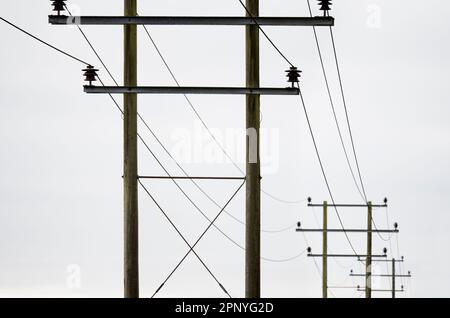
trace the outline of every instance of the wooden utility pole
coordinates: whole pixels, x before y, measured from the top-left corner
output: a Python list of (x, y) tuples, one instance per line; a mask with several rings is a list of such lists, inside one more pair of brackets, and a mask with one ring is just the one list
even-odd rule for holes
[(396, 297), (396, 273), (395, 266), (396, 262), (395, 259), (392, 259), (392, 298), (395, 299)]
[[(261, 188), (260, 184), (261, 180), (260, 169), (260, 154), (259, 150), (260, 142), (259, 138), (260, 126), (260, 95), (246, 95), (246, 122), (247, 134), (246, 167), (246, 242), (245, 277), (245, 294), (247, 298), (260, 298), (260, 192)], [(260, 82), (259, 30), (257, 25), (246, 26), (246, 88), (259, 88)], [(246, 0), (247, 16), (259, 17), (259, 0)]]
[(372, 290), (372, 285), (371, 287), (372, 281), (372, 202), (368, 202), (368, 207), (367, 240), (367, 248), (366, 269), (366, 285), (365, 292), (366, 298), (371, 298)]
[(324, 201), (323, 206), (323, 248), (322, 269), (322, 276), (323, 274), (322, 280), (323, 280), (322, 284), (322, 288), (323, 298), (328, 298), (328, 293), (327, 272), (327, 268), (328, 270), (327, 263), (328, 255), (327, 248), (328, 244), (327, 243), (327, 237), (328, 231), (327, 233), (328, 228), (327, 223), (327, 211), (328, 205), (327, 201)]
[[(139, 268), (138, 245), (138, 196), (137, 187), (138, 187), (137, 162), (137, 95), (133, 93), (124, 94), (124, 204), (124, 294), (125, 298), (139, 298)], [(137, 25), (124, 25), (124, 86), (137, 86)], [(124, 0), (124, 16), (137, 16), (137, 0)]]

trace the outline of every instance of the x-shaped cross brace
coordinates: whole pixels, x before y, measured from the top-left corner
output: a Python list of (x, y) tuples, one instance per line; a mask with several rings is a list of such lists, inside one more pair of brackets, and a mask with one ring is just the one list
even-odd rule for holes
[(227, 202), (221, 209), (213, 220), (208, 220), (210, 223), (192, 246), (189, 243), (169, 217), (159, 204), (139, 179), (138, 181), (139, 183), (144, 190), (163, 214), (168, 221), (183, 240), (188, 246), (189, 250), (174, 268), (168, 276), (155, 292), (152, 296), (153, 299), (157, 293), (161, 290), (166, 283), (180, 266), (191, 252), (195, 255), (208, 272), (218, 284), (221, 289), (231, 298), (231, 296), (228, 292), (196, 252), (194, 249), (209, 230), (225, 209), (231, 202), (235, 197), (241, 189), (245, 183), (245, 179), (244, 181), (233, 194)]

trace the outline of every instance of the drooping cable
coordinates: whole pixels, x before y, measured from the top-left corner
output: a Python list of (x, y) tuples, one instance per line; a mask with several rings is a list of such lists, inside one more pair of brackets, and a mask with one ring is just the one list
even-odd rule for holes
[[(186, 176), (190, 176), (184, 169), (177, 161), (150, 127), (146, 120), (138, 112), (138, 117), (167, 154), (175, 163)], [(92, 50), (115, 84), (116, 86), (120, 86), (110, 71), (84, 32), (78, 24), (77, 27), (84, 38)], [(193, 184), (212, 202), (220, 209), (220, 205), (194, 180), (190, 179)], [(285, 232), (294, 228), (294, 225), (278, 230), (261, 230), (262, 232), (273, 233), (278, 233)], [(245, 222), (239, 219), (227, 211), (224, 211), (225, 213), (239, 223), (245, 226)], [(171, 180), (176, 184), (178, 188), (180, 188), (179, 184), (175, 180)], [(66, 9), (71, 16), (71, 13), (66, 5)], [(241, 248), (244, 248), (234, 241), (233, 242)], [(154, 43), (149, 33), (148, 34), (149, 36), (153, 43)], [(186, 99), (190, 102), (190, 101), (185, 94)], [(174, 73), (169, 69), (172, 75)], [(266, 260), (271, 261), (268, 257)], [(164, 57), (160, 54), (161, 58)], [(173, 80), (176, 80), (175, 76)], [(178, 82), (177, 80), (177, 85), (179, 85)], [(273, 260), (276, 261), (281, 261), (279, 260)], [(159, 54), (161, 52), (158, 50)], [(195, 110), (193, 106), (191, 107)], [(182, 191), (184, 194), (186, 192)], [(298, 255), (296, 257), (294, 256), (295, 259)]]
[[(87, 36), (79, 26), (78, 27), (84, 38), (110, 76), (114, 83), (118, 84), (110, 71)], [(139, 118), (161, 146), (179, 166), (185, 174), (187, 176), (189, 176), (185, 170), (179, 164), (156, 135), (143, 117), (138, 113)], [(207, 216), (182, 188), (176, 180), (172, 179), (172, 181), (180, 191), (200, 214), (209, 222), (212, 222)], [(301, 252), (293, 256), (282, 259), (278, 259), (261, 256), (262, 261), (278, 263), (288, 262), (296, 259), (303, 255)], [(139, 133), (138, 137), (145, 147), (168, 176), (171, 177), (171, 175), (145, 141)], [(214, 227), (227, 239), (242, 250), (246, 249), (238, 243), (228, 235), (224, 231), (214, 224)], [(108, 94), (115, 105), (123, 116), (123, 111), (115, 99), (112, 94)], [(104, 82), (99, 78), (100, 82), (104, 88), (105, 86)], [(233, 218), (234, 217), (225, 210), (223, 211)], [(285, 231), (285, 229), (282, 230), (273, 232), (278, 232)], [(66, 7), (67, 11), (71, 14), (68, 8)], [(235, 218), (236, 221), (240, 221), (239, 219)], [(217, 202), (217, 207), (222, 208), (219, 206)], [(272, 232), (267, 230), (265, 232)]]
[(248, 15), (254, 22), (257, 26), (261, 32), (269, 42), (280, 55), (292, 68), (294, 65), (294, 64), (290, 62), (291, 61), (287, 58), (273, 41), (263, 29), (257, 21), (256, 19), (248, 9), (246, 5), (241, 1), (243, 0), (238, 0), (247, 13)]
[(362, 176), (359, 162), (354, 141), (352, 129), (350, 123), (349, 115), (348, 110), (346, 99), (343, 86), (343, 82), (340, 69), (340, 64), (338, 59), (336, 46), (333, 32), (332, 27), (329, 27), (332, 43), (333, 50), (336, 66), (339, 82), (340, 90), (344, 107), (347, 124), (353, 152), (356, 165), (361, 185), (362, 190), (367, 203), (367, 197), (363, 180)]
[(335, 211), (342, 229), (350, 246), (353, 251), (355, 255), (358, 255), (346, 231), (341, 217), (337, 208), (331, 188), (324, 167), (318, 148), (318, 146), (314, 134), (309, 116), (300, 86), (297, 82), (297, 85), (300, 93), (299, 94), (301, 102), (302, 107), (304, 111), (309, 130), (311, 136), (315, 151), (317, 157), (319, 162), (320, 167), (326, 186), (328, 192), (333, 203)]
[[(317, 272), (321, 280), (323, 278), (322, 275), (322, 271), (317, 262), (315, 258), (314, 257), (312, 258)], [(301, 232), (304, 240), (307, 246), (311, 246), (307, 237), (305, 233), (306, 232)], [(334, 297), (336, 297), (332, 291), (333, 290), (328, 289), (328, 285), (327, 288), (327, 289), (330, 294)]]
[[(361, 190), (352, 167), (344, 140), (340, 125), (338, 119), (334, 103), (332, 96), (329, 82), (327, 73), (325, 67), (322, 52), (318, 38), (317, 32), (315, 26), (313, 26), (313, 31), (319, 58), (321, 66), (327, 92), (333, 115), (336, 126), (341, 144), (346, 160), (349, 169), (353, 180), (356, 187), (363, 200), (367, 203), (367, 199)], [(310, 0), (307, 0), (308, 7), (311, 18), (313, 15), (311, 7)]]
[(81, 59), (71, 54), (70, 54), (63, 50), (58, 48), (55, 46), (47, 42), (32, 34), (21, 28), (15, 24), (7, 20), (2, 17), (0, 17), (0, 21), (1, 20), (18, 30), (30, 37), (47, 46), (53, 49), (54, 50), (59, 52), (74, 60), (79, 62), (85, 65), (90, 65), (90, 63), (88, 63)]
[[(193, 112), (199, 120), (202, 125), (221, 151), (237, 170), (243, 175), (245, 175), (245, 173), (233, 159), (228, 153), (222, 144), (218, 141), (216, 137), (206, 123), (194, 105), (191, 99), (185, 94), (183, 94), (184, 98)], [(156, 42), (150, 33), (146, 25), (143, 25), (143, 28), (146, 34), (156, 51), (168, 72), (177, 86), (182, 87), (176, 76), (174, 72), (170, 66)], [(261, 188), (261, 192), (274, 200), (282, 203), (291, 204), (297, 204), (302, 203), (306, 201), (305, 199), (297, 200), (288, 200), (282, 199), (268, 192)], [(288, 231), (293, 229), (295, 225), (279, 230), (262, 230), (262, 232), (273, 233), (278, 233)], [(244, 222), (239, 222), (244, 224)], [(212, 203), (216, 204), (215, 202)]]
[[(331, 95), (330, 88), (326, 73), (316, 30), (317, 29), (313, 26), (314, 35), (319, 54), (319, 56), (330, 102), (332, 106), (334, 118), (336, 123), (339, 135), (345, 156), (354, 181), (359, 193), (367, 204), (368, 201), (362, 176), (359, 162), (357, 154), (349, 117), (348, 109), (344, 91), (339, 61), (337, 55), (337, 51), (333, 33), (332, 27), (329, 27), (332, 43), (335, 62), (339, 81), (340, 90), (344, 107), (347, 125), (354, 157), (357, 168), (361, 190), (356, 179), (355, 174), (351, 165), (345, 145), (340, 127), (338, 122), (334, 105)], [(387, 239), (382, 236), (378, 229), (375, 221), (372, 216), (372, 223), (377, 231), (377, 235), (384, 241), (391, 241), (391, 234)], [(311, 18), (313, 16), (311, 7), (310, 0), (307, 0), (308, 7)]]
[[(108, 68), (87, 36), (83, 31), (79, 25), (78, 27), (80, 32), (100, 62), (107, 71), (107, 72), (117, 87), (118, 83)], [(179, 184), (176, 180), (172, 179), (171, 180), (176, 186), (180, 191), (199, 213), (209, 222), (211, 221), (204, 212), (200, 208), (190, 197)], [(171, 177), (171, 175), (156, 155), (151, 149), (139, 133), (138, 137), (145, 147), (168, 176)], [(215, 228), (232, 243), (241, 249), (245, 250), (245, 248), (233, 239), (218, 227), (214, 225)], [(157, 140), (162, 145), (162, 143), (141, 115), (138, 112), (138, 116), (147, 128)], [(123, 111), (115, 99), (112, 94), (108, 94), (113, 102), (123, 115)], [(66, 5), (66, 9), (71, 16), (71, 13)], [(100, 80), (101, 84), (105, 87), (104, 83)]]

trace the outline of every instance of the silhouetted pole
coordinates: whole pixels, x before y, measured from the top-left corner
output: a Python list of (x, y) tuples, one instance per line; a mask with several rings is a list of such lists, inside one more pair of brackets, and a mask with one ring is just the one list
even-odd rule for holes
[[(137, 164), (137, 94), (124, 94), (124, 202), (124, 294), (125, 298), (139, 298), (139, 269), (138, 246), (138, 223)], [(137, 86), (137, 29), (136, 25), (124, 25), (124, 86)], [(137, 16), (137, 0), (124, 0), (124, 9), (125, 16)]]
[(327, 258), (328, 254), (327, 250), (327, 228), (328, 230), (327, 223), (327, 208), (328, 206), (327, 201), (324, 201), (323, 206), (323, 230), (324, 228), (323, 235), (323, 248), (322, 269), (323, 281), (322, 286), (323, 298), (328, 298), (328, 294), (327, 273), (328, 268), (327, 267)]
[(366, 298), (371, 298), (372, 280), (372, 225), (372, 202), (368, 202), (368, 216), (367, 231), (368, 229), (367, 236), (367, 248), (366, 269), (366, 291), (365, 289)]
[[(260, 192), (261, 188), (260, 183), (260, 157), (259, 153), (260, 107), (260, 95), (246, 95), (246, 126), (247, 130), (246, 171), (247, 182), (246, 183), (246, 250), (245, 273), (245, 294), (247, 298), (260, 298)], [(259, 29), (257, 25), (246, 26), (246, 86), (250, 88), (259, 88), (259, 68), (260, 64), (259, 53)], [(259, 17), (259, 0), (246, 0), (246, 5), (248, 9), (247, 16)]]
[(395, 299), (396, 297), (396, 279), (395, 262), (396, 264), (395, 259), (392, 259), (392, 298)]

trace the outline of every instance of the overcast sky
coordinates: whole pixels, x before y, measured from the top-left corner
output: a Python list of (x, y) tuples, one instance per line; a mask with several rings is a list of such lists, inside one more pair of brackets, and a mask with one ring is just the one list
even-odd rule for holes
[[(69, 297), (122, 296), (122, 220), (122, 123), (120, 114), (107, 96), (83, 94), (82, 64), (49, 49), (0, 21), (1, 48), (0, 53), (0, 297)], [(402, 271), (412, 270), (413, 280), (403, 279), (406, 292), (399, 297), (448, 297), (450, 225), (449, 203), (450, 181), (449, 70), (450, 4), (446, 1), (334, 0), (332, 15), (336, 17), (335, 37), (354, 136), (368, 198), (378, 204), (387, 196), (390, 208), (373, 211), (378, 228), (389, 228), (398, 221), (401, 235), (374, 237), (374, 254), (387, 246), (390, 257), (406, 256)], [(316, 203), (329, 200), (298, 97), (262, 97), (262, 127), (263, 189), (272, 195), (297, 204), (286, 204), (262, 195), (262, 230), (262, 255), (279, 261), (301, 254), (308, 245), (320, 253), (321, 235), (307, 234), (308, 243), (294, 230), (297, 220), (310, 229), (321, 223), (321, 211), (307, 208), (305, 200), (310, 195)], [(244, 30), (239, 27), (150, 27), (150, 32), (182, 85), (243, 86), (245, 78)], [(286, 56), (303, 71), (301, 86), (319, 147), (337, 203), (361, 203), (360, 198), (345, 161), (326, 91), (311, 27), (265, 28)], [(240, 175), (239, 170), (225, 160), (182, 96), (139, 96), (139, 110), (155, 133), (191, 175)], [(140, 251), (141, 297), (150, 297), (188, 249), (146, 194), (140, 190)], [(17, 0), (0, 2), (0, 15), (40, 37), (100, 68), (100, 75), (109, 85), (113, 83), (75, 27), (49, 26), (50, 1)], [(243, 168), (245, 97), (195, 96), (190, 98), (199, 113), (237, 163)], [(320, 259), (316, 268), (313, 260), (303, 255), (289, 262), (262, 262), (262, 297), (321, 297)], [(244, 295), (244, 251), (213, 228), (198, 245), (197, 252), (234, 298)], [(209, 224), (170, 181), (145, 181), (146, 185), (189, 241), (193, 242)], [(222, 291), (195, 258), (190, 255), (157, 296), (166, 297), (223, 297)], [(138, 1), (140, 15), (244, 15), (238, 0), (167, 0), (163, 1)], [(116, 79), (122, 81), (122, 27), (109, 26), (83, 28)], [(139, 28), (139, 83), (143, 85), (175, 85), (146, 35)], [(286, 87), (284, 71), (290, 66), (261, 38), (261, 86)], [(328, 29), (317, 29), (339, 121), (343, 128), (346, 145), (350, 148)], [(123, 0), (69, 0), (73, 12), (85, 15), (123, 15)], [(305, 0), (261, 0), (261, 16), (305, 16), (309, 14)], [(329, 261), (329, 286), (363, 286), (363, 280), (348, 278), (349, 271), (362, 272), (362, 266), (354, 261), (342, 259)], [(199, 184), (222, 205), (239, 185), (236, 181), (219, 182), (203, 181)], [(174, 176), (183, 174), (142, 124), (139, 131), (163, 164)], [(224, 213), (216, 224), (239, 245), (244, 245), (244, 226)], [(211, 219), (218, 213), (217, 207), (187, 181), (179, 183)], [(366, 210), (342, 209), (340, 214), (347, 228), (365, 227)], [(141, 144), (139, 174), (165, 174)], [(226, 210), (240, 221), (245, 219), (244, 191), (240, 193)], [(352, 253), (344, 235), (330, 234), (330, 252)], [(365, 253), (365, 235), (351, 234), (352, 242), (359, 253)], [(336, 289), (331, 294), (338, 297), (358, 297), (362, 294), (350, 289)], [(330, 211), (330, 227), (340, 227), (335, 213)], [(375, 280), (376, 287), (390, 288), (389, 280)], [(374, 269), (381, 274), (390, 270), (383, 264)], [(313, 0), (314, 14), (320, 14)]]

